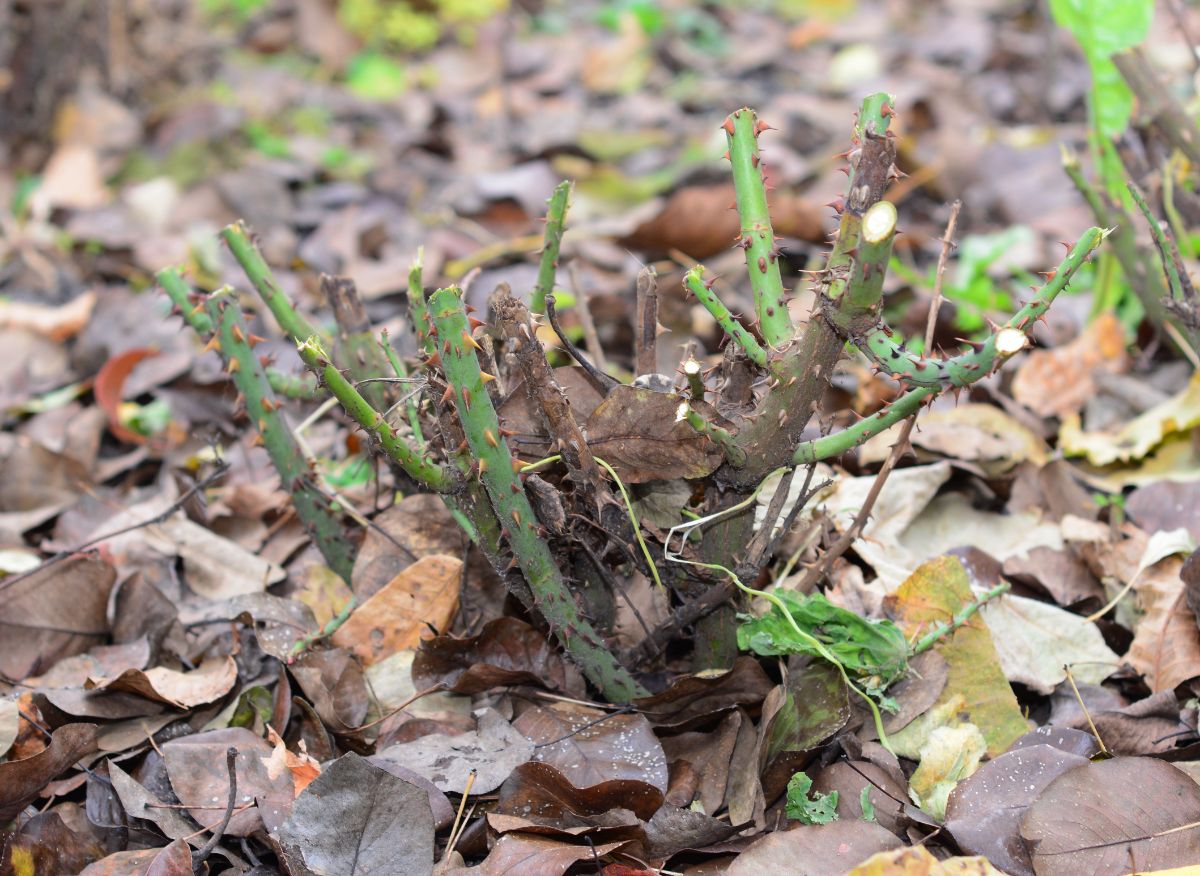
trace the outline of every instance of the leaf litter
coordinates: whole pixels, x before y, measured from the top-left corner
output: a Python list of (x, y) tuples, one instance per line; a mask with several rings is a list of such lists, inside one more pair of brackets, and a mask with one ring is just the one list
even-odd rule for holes
[[(520, 611), (443, 502), (377, 463), (345, 422), (297, 396), (284, 409), (331, 501), (353, 528), (354, 572), (344, 581), (322, 563), (223, 374), (149, 288), (160, 265), (184, 260), (206, 284), (232, 274), (229, 254), (207, 242), (216, 226), (246, 216), (288, 296), (327, 323), (312, 268), (356, 277), (370, 325), (389, 327), (409, 358), (405, 276), (420, 245), (428, 283), (461, 279), (479, 306), (496, 283), (531, 287), (543, 200), (563, 174), (579, 180), (558, 289), (568, 336), (595, 333), (600, 354), (627, 370), (641, 261), (677, 273), (703, 257), (718, 274), (735, 266), (733, 190), (713, 169), (712, 122), (745, 99), (781, 128), (770, 163), (773, 218), (795, 272), (825, 237), (822, 201), (842, 187), (828, 156), (862, 84), (888, 70), (917, 124), (902, 129), (910, 244), (897, 257), (924, 267), (946, 220), (942, 204), (969, 189), (971, 235), (1016, 226), (1031, 270), (1064, 228), (1088, 224), (1084, 206), (1061, 192), (1057, 156), (1003, 138), (985, 150), (961, 140), (970, 125), (1070, 141), (1084, 116), (1084, 59), (1066, 53), (1042, 106), (1017, 98), (1043, 89), (1048, 25), (987, 5), (938, 17), (912, 2), (913, 32), (888, 27), (877, 3), (846, 3), (839, 19), (780, 11), (604, 2), (504, 12), (438, 44), (371, 88), (404, 86), (388, 100), (366, 99), (352, 57), (368, 45), (330, 1), (213, 3), (175, 14), (145, 3), (106, 30), (107, 72), (98, 81), (27, 11), (18, 23), (62, 75), (37, 90), (0, 45), (6, 103), (40, 94), (4, 139), (0, 263), (5, 429), (0, 438), (0, 872), (173, 873), (695, 873), (1117, 873), (1175, 868), (1200, 860), (1196, 477), (1197, 382), (1167, 348), (1130, 356), (1128, 325), (1110, 313), (1048, 326), (1009, 378), (991, 378), (958, 405), (938, 403), (911, 436), (911, 456), (885, 483), (871, 518), (817, 595), (792, 589), (854, 520), (897, 433), (885, 432), (814, 476), (820, 488), (773, 547), (767, 574), (807, 638), (797, 638), (779, 607), (748, 599), (734, 612), (683, 613), (726, 584), (718, 575), (666, 595), (640, 570), (629, 532), (613, 523), (599, 565), (619, 569), (623, 620), (601, 616), (649, 693), (624, 706), (601, 702), (540, 622)], [(579, 424), (632, 496), (608, 510), (658, 536), (687, 519), (697, 480), (713, 473), (722, 455), (676, 417), (681, 394), (625, 385), (602, 391), (576, 367), (555, 369)], [(712, 318), (662, 283), (660, 358), (672, 367), (690, 338), (705, 369), (721, 362)], [(522, 459), (553, 453), (538, 409), (513, 380), (497, 403)], [(869, 413), (895, 394), (890, 382), (852, 361), (838, 366), (825, 419), (852, 403)], [(737, 625), (744, 653), (700, 653), (707, 624)], [(1042, 184), (1019, 196), (979, 169), (1009, 162)], [(281, 373), (301, 373), (286, 343), (261, 344)], [(925, 292), (913, 283), (892, 292), (924, 322)], [(564, 573), (582, 583), (598, 562), (578, 551)], [(878, 727), (849, 682), (885, 706)], [(94, 44), (98, 22), (84, 18), (77, 39)], [(737, 306), (751, 309), (749, 294), (722, 280)], [(711, 410), (711, 421), (733, 428), (736, 412)], [(755, 502), (763, 520), (774, 496), (769, 488)], [(1002, 583), (1012, 592), (975, 603)]]

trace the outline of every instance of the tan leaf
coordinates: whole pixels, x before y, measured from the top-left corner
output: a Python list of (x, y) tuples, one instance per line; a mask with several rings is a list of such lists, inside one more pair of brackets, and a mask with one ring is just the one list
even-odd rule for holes
[(1128, 360), (1125, 350), (1124, 330), (1114, 313), (1106, 312), (1098, 317), (1073, 342), (1054, 349), (1037, 349), (1031, 352), (1014, 377), (1012, 389), (1014, 398), (1041, 416), (1062, 416), (1079, 412), (1096, 390), (1094, 375), (1098, 372), (1120, 373), (1127, 368)]
[(462, 562), (456, 558), (444, 555), (434, 555), (423, 558), (404, 570), (357, 608), (331, 638), (334, 644), (352, 651), (368, 666), (402, 650), (416, 648), (424, 638), (431, 638), (434, 630), (443, 631), (448, 628), (458, 607)]
[(1146, 612), (1135, 627), (1134, 639), (1126, 656), (1135, 669), (1144, 674), (1150, 689), (1155, 692), (1172, 689), (1179, 684), (1200, 675), (1200, 636), (1196, 618), (1185, 600), (1185, 586), (1180, 574), (1184, 559), (1178, 556), (1171, 556), (1144, 570), (1138, 575), (1135, 586), (1139, 601)]

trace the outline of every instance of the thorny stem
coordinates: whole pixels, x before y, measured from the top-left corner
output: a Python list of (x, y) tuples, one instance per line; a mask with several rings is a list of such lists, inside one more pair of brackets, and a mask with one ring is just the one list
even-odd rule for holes
[(1003, 582), (986, 591), (963, 608), (949, 621), (941, 623), (932, 629), (913, 644), (910, 649), (910, 653), (913, 657), (933, 647), (942, 638), (953, 633), (968, 622), (975, 613), (986, 603), (1011, 589), (1011, 585), (1007, 582)]
[(255, 425), (285, 490), (289, 492), (296, 512), (331, 569), (349, 583), (354, 563), (352, 544), (346, 539), (339, 517), (333, 510), (329, 499), (320, 488), (296, 439), (285, 419), (262, 366), (252, 349), (249, 335), (239, 304), (227, 286), (211, 296), (206, 303), (206, 312), (211, 324), (216, 326), (215, 340), (228, 371), (244, 400), (247, 416)]
[(317, 642), (332, 636), (349, 618), (357, 606), (357, 599), (352, 596), (340, 612), (316, 632), (302, 637), (295, 642), (287, 657), (287, 663), (292, 664), (296, 658), (308, 650)]
[(448, 491), (458, 484), (452, 471), (427, 459), (419, 448), (414, 447), (395, 431), (333, 364), (313, 326), (295, 310), (280, 290), (269, 268), (251, 240), (244, 224), (237, 223), (224, 228), (220, 233), (249, 279), (280, 325), (295, 340), (301, 358), (340, 403), (349, 415), (378, 440), (388, 455), (416, 481), (435, 491)]
[(479, 480), (483, 483), (502, 528), (501, 535), (508, 543), (533, 595), (533, 605), (546, 619), (562, 646), (579, 664), (585, 676), (613, 702), (626, 702), (644, 694), (644, 689), (616, 659), (590, 621), (584, 617), (564, 581), (516, 473), (514, 460), (485, 387), (459, 289), (452, 287), (436, 291), (428, 303), (439, 345), (438, 350), (448, 387), (447, 402), (452, 402), (466, 437)]
[(537, 280), (531, 298), (531, 309), (537, 313), (543, 313), (545, 297), (553, 292), (561, 243), (565, 228), (565, 217), (571, 190), (570, 181), (563, 181), (555, 189), (550, 199), (545, 223), (544, 242), (540, 260)]
[(740, 224), (739, 244), (744, 250), (760, 331), (770, 346), (779, 346), (792, 338), (793, 328), (785, 299), (779, 263), (779, 254), (770, 218), (758, 141), (759, 134), (770, 127), (759, 121), (753, 110), (742, 108), (728, 116), (722, 127), (726, 132)]
[(710, 313), (724, 332), (746, 352), (748, 358), (760, 367), (767, 367), (767, 354), (752, 334), (739, 323), (703, 279), (704, 269), (703, 265), (696, 265), (685, 275), (685, 286)]
[(366, 431), (373, 436), (388, 455), (416, 481), (435, 491), (450, 491), (458, 485), (458, 479), (450, 469), (432, 462), (416, 450), (393, 429), (379, 412), (374, 409), (332, 363), (320, 341), (314, 336), (299, 344), (297, 348), (301, 358), (314, 372), (352, 418)]
[[(798, 592), (807, 593), (813, 588), (822, 575), (826, 574), (834, 562), (848, 550), (864, 529), (879, 495), (890, 474), (906, 451), (916, 417), (909, 416), (855, 517), (851, 525), (825, 553), (820, 562), (808, 569), (797, 586)], [(962, 202), (957, 199), (952, 206), (943, 237), (935, 277), (933, 293), (928, 313), (923, 348), (930, 349), (933, 341), (938, 313), (942, 300), (942, 290), (945, 273)]]

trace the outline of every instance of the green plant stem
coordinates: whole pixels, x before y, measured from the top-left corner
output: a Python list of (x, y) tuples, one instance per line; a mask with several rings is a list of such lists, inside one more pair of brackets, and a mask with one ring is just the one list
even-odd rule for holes
[[(406, 414), (415, 440), (421, 447), (427, 447), (420, 420), (418, 405), (416, 400), (418, 393), (414, 392), (407, 395), (403, 402), (405, 406)], [(398, 381), (408, 379), (407, 369), (391, 345), (387, 331), (385, 328), (381, 334), (380, 346)]]
[(627, 702), (645, 693), (642, 687), (614, 656), (590, 622), (581, 613), (556, 564), (514, 468), (514, 461), (482, 379), (461, 296), (457, 288), (438, 289), (428, 303), (436, 333), (442, 368), (478, 474), (503, 529), (501, 535), (507, 541), (531, 591), (534, 604), (526, 607), (539, 610), (564, 648), (577, 661), (586, 677), (613, 702)]
[(283, 331), (298, 344), (314, 336), (320, 338), (321, 333), (295, 309), (279, 287), (270, 269), (252, 241), (248, 228), (241, 221), (223, 228), (220, 235)]
[(770, 346), (778, 346), (791, 339), (794, 330), (787, 307), (778, 259), (779, 255), (770, 218), (757, 136), (767, 127), (761, 126), (754, 112), (745, 107), (729, 115), (723, 126), (727, 137), (740, 224), (740, 245), (744, 250), (760, 331)]
[(1005, 338), (1002, 333), (1015, 331), (1027, 336), (1060, 292), (1067, 287), (1077, 272), (1110, 233), (1094, 226), (1084, 233), (1059, 265), (1054, 273), (1026, 304), (993, 332), (976, 350), (945, 360), (914, 355), (895, 342), (891, 330), (881, 325), (868, 332), (864, 337), (852, 338), (853, 342), (884, 371), (909, 385), (941, 388), (964, 387), (989, 374), (1020, 349), (1021, 345)]
[(737, 466), (745, 463), (744, 451), (737, 445), (735, 436), (727, 430), (705, 420), (701, 414), (688, 406), (684, 416), (689, 424), (698, 432), (705, 435), (722, 449), (726, 459), (733, 465)]
[(266, 371), (267, 378), (272, 389), (277, 395), (296, 400), (311, 401), (316, 399), (320, 392), (315, 378), (311, 373), (297, 374), (286, 374), (275, 369), (269, 368)]
[(308, 464), (282, 414), (271, 377), (253, 351), (250, 335), (240, 308), (228, 287), (193, 305), (190, 289), (177, 268), (167, 268), (158, 273), (157, 280), (180, 310), (186, 322), (202, 337), (215, 335), (220, 354), (245, 402), (247, 414), (255, 424), (284, 488), (289, 492), (297, 515), (332, 570), (349, 583), (354, 561), (353, 549), (328, 498), (315, 481)]
[(950, 621), (939, 624), (911, 646), (910, 655), (915, 656), (931, 648), (942, 638), (953, 633), (968, 622), (975, 613), (986, 603), (1011, 589), (1011, 585), (1007, 582), (1003, 582), (987, 590), (957, 613)]
[(221, 354), (238, 389), (244, 398), (247, 415), (256, 426), (283, 486), (289, 492), (298, 517), (308, 530), (329, 567), (342, 579), (349, 583), (354, 563), (354, 553), (337, 515), (315, 481), (304, 456), (284, 418), (261, 364), (247, 341), (248, 334), (240, 308), (230, 288), (226, 287), (209, 298), (205, 308), (210, 321), (216, 325)]
[(839, 432), (797, 445), (792, 462), (796, 465), (804, 465), (841, 455), (917, 412), (925, 401), (938, 394), (939, 390), (933, 387), (918, 387), (901, 396), (878, 412)]
[(302, 637), (295, 642), (287, 657), (287, 663), (291, 664), (302, 654), (309, 649), (317, 642), (332, 636), (349, 618), (357, 606), (357, 599), (352, 596), (341, 611), (320, 629), (313, 633)]
[(317, 375), (319, 379), (357, 423), (377, 440), (385, 452), (412, 478), (429, 489), (440, 492), (454, 490), (461, 482), (452, 470), (431, 461), (402, 438), (342, 374), (332, 363), (318, 338), (312, 337), (297, 346), (300, 357)]
[(540, 314), (544, 312), (546, 296), (552, 293), (555, 281), (562, 238), (565, 230), (565, 217), (572, 186), (569, 181), (563, 181), (555, 189), (550, 199), (545, 224), (544, 240), (536, 283), (531, 298), (530, 310)]
[(435, 491), (450, 491), (460, 484), (453, 471), (426, 459), (421, 449), (416, 448), (396, 432), (345, 377), (330, 359), (319, 336), (312, 325), (295, 310), (280, 290), (269, 268), (252, 242), (243, 223), (234, 223), (220, 233), (254, 287), (277, 321), (296, 343), (301, 358), (356, 422), (377, 439), (384, 450), (406, 473), (419, 483)]
[[(1127, 183), (1128, 189), (1149, 227), (1151, 234), (1159, 253), (1161, 263), (1168, 280), (1171, 297), (1182, 304), (1188, 300), (1187, 291), (1190, 287), (1190, 280), (1186, 286), (1180, 269), (1182, 258), (1172, 239), (1164, 230), (1135, 183), (1131, 181)], [(1195, 297), (1194, 288), (1191, 296)]]
[(767, 353), (749, 331), (738, 322), (708, 284), (703, 281), (704, 266), (696, 265), (685, 275), (685, 286), (710, 313), (725, 333), (744, 350), (750, 360), (761, 367), (765, 367), (767, 363)]

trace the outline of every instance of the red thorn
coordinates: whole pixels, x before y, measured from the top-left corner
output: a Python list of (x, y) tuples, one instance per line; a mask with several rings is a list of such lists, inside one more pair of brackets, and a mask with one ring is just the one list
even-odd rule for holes
[(731, 138), (734, 135), (735, 131), (733, 119), (732, 115), (727, 117), (721, 127)]
[(888, 102), (885, 101), (881, 106), (880, 113), (884, 118), (889, 118), (895, 116), (895, 112)]

